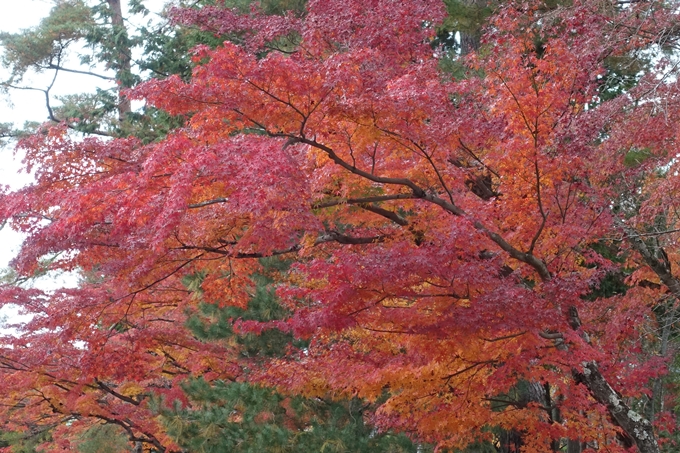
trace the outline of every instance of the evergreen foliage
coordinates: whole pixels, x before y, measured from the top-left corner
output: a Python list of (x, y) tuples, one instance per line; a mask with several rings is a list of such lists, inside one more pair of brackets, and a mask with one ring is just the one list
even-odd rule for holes
[[(175, 405), (172, 409), (158, 402), (157, 409), (162, 415), (169, 434), (181, 446), (191, 452), (215, 453), (228, 451), (238, 453), (279, 452), (338, 452), (375, 453), (425, 452), (427, 447), (414, 445), (406, 436), (379, 432), (367, 422), (373, 406), (358, 399), (336, 401), (331, 398), (306, 398), (281, 394), (272, 389), (242, 381), (228, 382), (219, 380), (211, 382), (198, 378), (187, 382), (183, 387), (190, 400), (190, 406)], [(258, 335), (252, 333), (240, 334), (233, 329), (234, 320), (272, 321), (283, 319), (290, 314), (278, 303), (274, 286), (274, 274), (287, 271), (289, 263), (278, 258), (261, 259), (263, 271), (252, 276), (253, 288), (252, 296), (246, 309), (229, 306), (221, 307), (218, 303), (200, 302), (200, 311), (189, 318), (187, 325), (196, 336), (204, 341), (232, 342), (238, 345), (242, 356), (257, 363), (259, 358), (281, 356), (290, 348), (304, 348), (305, 343), (295, 339), (292, 334), (276, 329), (267, 329)], [(205, 275), (195, 274), (184, 278), (184, 284), (200, 298), (200, 287)]]

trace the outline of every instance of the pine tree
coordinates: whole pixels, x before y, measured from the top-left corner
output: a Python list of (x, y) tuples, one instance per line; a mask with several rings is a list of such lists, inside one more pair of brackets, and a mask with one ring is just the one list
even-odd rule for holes
[[(275, 274), (286, 271), (289, 263), (276, 259), (262, 260), (263, 272), (252, 276), (253, 286), (252, 297), (245, 309), (227, 306), (221, 308), (218, 301), (204, 301), (199, 305), (200, 309), (189, 319), (188, 326), (202, 341), (238, 344), (244, 363), (243, 375), (231, 381), (195, 379), (185, 383), (184, 389), (189, 398), (190, 405), (169, 407), (158, 400), (157, 406), (163, 417), (169, 434), (184, 448), (191, 452), (214, 453), (229, 451), (237, 453), (321, 451), (336, 452), (424, 452), (429, 450), (423, 445), (416, 445), (403, 435), (379, 432), (369, 423), (371, 411), (376, 407), (359, 399), (345, 400), (334, 400), (330, 394), (325, 398), (308, 398), (284, 394), (248, 381), (250, 375), (255, 374), (259, 363), (266, 359), (284, 355), (289, 348), (304, 348), (306, 344), (295, 340), (291, 334), (274, 328), (264, 330), (258, 335), (251, 333), (240, 335), (234, 327), (234, 320), (268, 322), (285, 319), (289, 314), (279, 303), (274, 290)], [(198, 274), (184, 278), (184, 284), (200, 298), (203, 275)]]

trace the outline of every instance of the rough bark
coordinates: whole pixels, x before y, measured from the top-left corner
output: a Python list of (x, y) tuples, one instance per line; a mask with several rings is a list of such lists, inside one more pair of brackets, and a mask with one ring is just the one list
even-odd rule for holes
[[(676, 308), (670, 304), (662, 318), (662, 329), (660, 349), (659, 353), (661, 357), (667, 357), (669, 350), (669, 343), (672, 325), (676, 316)], [(659, 377), (654, 379), (654, 383), (652, 389), (652, 395), (649, 404), (648, 417), (650, 421), (653, 421), (656, 413), (664, 410), (664, 393), (663, 378)]]
[(594, 399), (605, 406), (613, 419), (636, 446), (641, 453), (659, 453), (660, 451), (651, 423), (644, 417), (631, 409), (620, 397), (603, 376), (595, 362), (583, 363), (583, 371), (575, 372), (576, 378), (587, 387)]
[[(474, 28), (470, 27), (469, 29), (459, 31), (460, 37), (461, 55), (466, 55), (470, 53), (478, 51), (480, 46), (482, 33), (481, 26)], [(467, 8), (481, 9), (486, 5), (487, 1), (485, 0), (463, 0), (462, 2)]]
[[(111, 13), (111, 18), (113, 30), (113, 35), (115, 40), (114, 44), (117, 50), (117, 65), (116, 78), (122, 89), (125, 85), (125, 81), (131, 73), (131, 50), (129, 46), (127, 31), (124, 21), (121, 4), (121, 0), (107, 0)], [(131, 105), (129, 100), (121, 94), (120, 88), (118, 94), (118, 108), (119, 120), (123, 121), (129, 112), (131, 112)]]
[(657, 247), (658, 254), (649, 248), (642, 238), (636, 231), (626, 228), (625, 230), (628, 235), (629, 241), (635, 250), (639, 252), (647, 264), (657, 275), (663, 284), (667, 286), (670, 291), (676, 298), (680, 299), (680, 280), (673, 276), (671, 269), (671, 265), (661, 247)]
[[(614, 423), (618, 425), (623, 431), (623, 435), (621, 439), (626, 447), (636, 445), (640, 453), (660, 453), (660, 451), (651, 422), (642, 415), (630, 409), (622, 400), (619, 394), (614, 390), (600, 371), (596, 361), (582, 363), (582, 369), (572, 371), (576, 381), (584, 385), (595, 400), (606, 407)], [(568, 310), (568, 324), (574, 330), (579, 330), (582, 325), (576, 307), (571, 306)], [(590, 343), (590, 339), (585, 331), (580, 331), (584, 341)], [(562, 343), (557, 347), (567, 348), (566, 344)], [(575, 441), (569, 441), (575, 443), (571, 448), (576, 448)]]
[(466, 55), (470, 53), (474, 52), (478, 50), (480, 46), (480, 33), (476, 32), (460, 31), (461, 51), (461, 55)]
[(569, 439), (567, 442), (567, 453), (581, 453), (583, 449), (583, 445), (582, 441)]

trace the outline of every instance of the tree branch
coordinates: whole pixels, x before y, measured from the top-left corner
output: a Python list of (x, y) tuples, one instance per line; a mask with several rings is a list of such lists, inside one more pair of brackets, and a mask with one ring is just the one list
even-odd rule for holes
[(84, 71), (80, 70), (65, 68), (57, 64), (51, 63), (45, 67), (45, 69), (51, 69), (60, 70), (66, 72), (92, 76), (100, 78), (105, 80), (112, 81), (116, 81), (115, 77), (106, 76), (88, 71)]
[(123, 401), (127, 402), (136, 406), (140, 406), (140, 402), (130, 397), (121, 394), (117, 392), (107, 385), (95, 378), (95, 382), (100, 389)]
[(188, 205), (188, 208), (193, 209), (204, 207), (209, 205), (228, 202), (228, 199), (223, 197), (219, 197), (214, 199)]
[(407, 226), (409, 222), (405, 219), (396, 213), (392, 211), (387, 210), (371, 204), (361, 203), (363, 204), (359, 204), (359, 207), (382, 216), (402, 226)]
[(314, 203), (312, 206), (313, 209), (318, 209), (336, 206), (344, 204), (358, 204), (375, 203), (384, 201), (414, 199), (418, 199), (420, 198), (411, 193), (406, 193), (404, 194), (400, 194), (379, 196), (359, 198), (341, 199), (337, 199)]

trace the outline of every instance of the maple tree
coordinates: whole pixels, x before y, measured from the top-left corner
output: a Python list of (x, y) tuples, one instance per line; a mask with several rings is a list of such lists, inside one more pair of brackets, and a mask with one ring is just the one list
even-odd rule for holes
[[(196, 66), (189, 81), (177, 76), (146, 82), (128, 94), (187, 121), (162, 140), (146, 144), (135, 137), (106, 140), (71, 136), (65, 124), (43, 129), (19, 143), (37, 183), (2, 197), (0, 215), (29, 236), (14, 263), (19, 273), (31, 274), (47, 255), (53, 268), (81, 271), (87, 278), (79, 288), (46, 293), (13, 287), (3, 287), (3, 298), (33, 315), (18, 337), (4, 337), (0, 361), (5, 389), (2, 417), (18, 426), (57, 426), (52, 451), (67, 450), (70, 435), (98, 421), (119, 425), (133, 439), (161, 451), (179, 450), (149, 401), (156, 394), (168, 406), (192, 407), (181, 384), (194, 375), (215, 382), (248, 380), (307, 397), (361, 398), (378, 406), (368, 417), (381, 429), (402, 431), (446, 449), (492, 439), (492, 427), (515, 433), (523, 452), (592, 448), (622, 451), (634, 446), (643, 453), (660, 451), (650, 413), (660, 425), (669, 417), (640, 409), (663, 370), (665, 359), (650, 353), (661, 306), (673, 312), (680, 285), (675, 267), (678, 97), (673, 56), (678, 36), (675, 5), (655, 1), (630, 3), (578, 1), (564, 5), (506, 2), (491, 15), (480, 51), (461, 60), (467, 72), (455, 78), (440, 72), (438, 53), (429, 45), (446, 13), (441, 1), (309, 1), (306, 14), (270, 16), (215, 6), (174, 10), (175, 20), (240, 39), (215, 48), (200, 45), (192, 51)], [(199, 302), (184, 278), (200, 274), (200, 296), (206, 303), (245, 308), (252, 297), (253, 275), (263, 270), (258, 258), (285, 255), (296, 262), (278, 281), (279, 302), (291, 314), (282, 320), (232, 319), (235, 332), (255, 334), (277, 329), (307, 342), (268, 360), (244, 358), (233, 342), (202, 342), (185, 324)], [(616, 60), (641, 64), (626, 86), (612, 82)], [(626, 291), (593, 291), (623, 268), (628, 272)], [(659, 55), (645, 66), (645, 54), (657, 50)]]
[[(113, 11), (109, 10), (112, 2), (99, 2), (90, 7), (84, 1), (59, 2), (38, 27), (15, 34), (2, 34), (2, 41), (7, 50), (4, 62), (12, 70), (13, 78), (4, 84), (10, 89), (27, 72), (53, 70), (55, 78), (61, 73), (70, 71), (100, 77), (83, 69), (65, 68), (59, 65), (70, 46), (79, 39), (100, 50), (93, 58), (107, 63), (107, 67), (127, 66), (127, 73), (116, 73), (115, 79), (124, 79), (124, 85), (138, 82), (140, 77), (131, 73), (129, 53), (132, 46), (145, 46), (144, 60), (134, 61), (138, 68), (162, 76), (172, 72), (187, 78), (188, 56), (181, 54), (182, 50), (199, 42), (217, 42), (213, 36), (196, 30), (162, 24), (152, 31), (142, 28), (131, 40), (127, 32), (111, 25), (110, 16), (121, 15), (120, 4), (116, 3)], [(122, 111), (105, 91), (89, 97), (77, 95), (66, 98), (57, 98), (63, 105), (56, 107), (50, 97), (51, 85), (44, 90), (50, 119), (64, 127), (86, 134), (118, 136), (134, 131), (143, 142), (162, 134), (168, 120), (161, 113), (147, 107), (143, 113), (129, 111), (129, 106)], [(141, 448), (141, 440), (158, 448), (160, 444), (131, 430), (129, 421), (113, 421), (99, 413), (88, 418), (77, 413), (51, 419), (47, 422), (40, 422), (44, 415), (39, 407), (24, 418), (10, 417), (19, 433), (8, 433), (5, 437), (10, 443), (12, 451), (33, 451), (36, 444), (50, 445), (54, 429), (79, 418), (80, 425), (70, 425), (68, 438), (52, 448), (74, 448), (84, 452), (104, 448), (121, 450), (120, 436), (122, 432)], [(302, 435), (306, 442), (330, 441), (339, 443), (366, 442), (375, 448), (384, 438), (367, 431), (361, 433), (361, 427), (355, 423), (345, 433), (338, 419), (329, 421), (330, 430), (316, 429), (314, 436)], [(270, 1), (262, 4), (265, 14), (280, 14), (283, 9), (300, 8), (300, 2), (291, 3)], [(320, 411), (311, 418), (321, 427), (327, 422)], [(147, 13), (141, 3), (134, 2), (130, 13)], [(23, 282), (29, 278), (11, 273), (7, 276), (13, 282)], [(326, 416), (344, 411), (342, 404), (333, 406)], [(394, 442), (387, 440), (385, 448), (391, 448), (405, 439), (397, 437)], [(333, 440), (333, 431), (336, 427), (343, 436)], [(120, 385), (109, 376), (108, 384), (115, 388)], [(112, 424), (122, 425), (128, 432), (113, 428)], [(141, 418), (149, 415), (149, 411), (136, 414)], [(169, 36), (159, 32), (168, 29), (172, 32)], [(89, 401), (101, 401), (94, 394)], [(118, 120), (112, 118), (112, 111), (117, 112)], [(173, 416), (173, 424), (183, 417)], [(111, 39), (111, 34), (118, 35), (120, 39)], [(171, 118), (170, 124), (182, 123)], [(121, 43), (126, 47), (122, 51), (118, 50)], [(358, 415), (355, 408), (350, 417)], [(121, 54), (125, 61), (118, 61)], [(105, 414), (112, 409), (107, 407)], [(198, 439), (199, 444), (206, 441)], [(217, 449), (224, 447), (218, 444)]]

